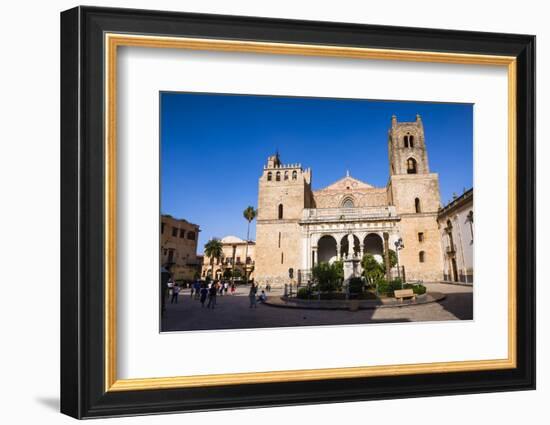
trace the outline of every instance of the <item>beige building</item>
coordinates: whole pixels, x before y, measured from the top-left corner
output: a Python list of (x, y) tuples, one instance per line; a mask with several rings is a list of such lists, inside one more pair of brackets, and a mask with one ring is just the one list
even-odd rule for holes
[(197, 256), (197, 243), (200, 230), (198, 225), (189, 222), (183, 219), (176, 219), (169, 215), (161, 215), (160, 265), (170, 271), (175, 281), (193, 280), (200, 271), (200, 262)]
[(407, 280), (438, 281), (443, 280), (443, 266), (440, 237), (437, 220), (440, 201), (438, 174), (430, 172), (423, 125), (420, 115), (414, 122), (400, 122), (393, 116), (388, 134), (389, 178), (387, 186), (378, 188), (347, 175), (329, 186), (319, 190), (312, 190), (312, 172), (298, 164), (283, 164), (278, 155), (270, 156), (259, 179), (258, 210), (256, 233), (256, 281), (261, 284), (281, 285), (289, 282), (291, 274), (294, 281), (309, 279), (311, 267), (319, 262), (356, 257), (360, 258), (366, 253), (373, 254), (379, 261), (383, 261), (385, 249), (395, 249), (395, 242), (402, 238), (404, 248), (399, 251), (400, 265), (404, 266)]
[(444, 280), (451, 282), (473, 284), (474, 266), (473, 248), (474, 246), (474, 225), (473, 202), (473, 189), (470, 189), (454, 199), (447, 205), (439, 211), (438, 220), (441, 237), (444, 269)]
[(203, 256), (201, 276), (204, 278), (214, 276), (216, 280), (233, 273), (230, 275), (237, 275), (237, 279), (244, 279), (246, 271), (250, 279), (254, 279), (254, 273), (256, 245), (254, 241), (247, 241), (234, 236), (227, 236), (221, 239), (223, 256), (218, 259), (214, 259), (213, 274), (212, 271), (211, 258), (205, 255)]

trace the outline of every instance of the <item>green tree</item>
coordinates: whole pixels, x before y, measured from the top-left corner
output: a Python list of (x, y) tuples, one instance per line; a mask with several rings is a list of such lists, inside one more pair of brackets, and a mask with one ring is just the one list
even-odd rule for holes
[(365, 254), (361, 261), (361, 265), (363, 269), (363, 274), (369, 283), (372, 284), (379, 280), (383, 278), (385, 273), (385, 267), (376, 260), (373, 255), (369, 254)]
[(208, 241), (205, 245), (204, 250), (205, 255), (210, 258), (211, 271), (213, 280), (215, 278), (214, 273), (214, 260), (222, 257), (223, 253), (223, 249), (222, 244), (220, 240), (216, 238), (212, 238), (212, 239)]
[(339, 260), (332, 262), (332, 266), (334, 267), (337, 274), (339, 280), (342, 281), (344, 280), (344, 265), (343, 261)]
[(389, 255), (390, 267), (392, 268), (396, 266), (397, 264), (397, 255), (394, 249), (389, 249)]
[(318, 289), (323, 292), (331, 292), (337, 290), (341, 285), (341, 278), (343, 271), (341, 274), (340, 269), (341, 265), (335, 264), (336, 263), (330, 264), (326, 262), (321, 262), (314, 266), (312, 270), (312, 274), (314, 279), (317, 283)]
[(231, 269), (227, 268), (226, 270), (225, 268), (223, 275), (224, 279), (230, 279), (232, 277), (232, 273)]
[(248, 206), (243, 212), (243, 217), (246, 219), (248, 223), (247, 232), (246, 247), (245, 252), (245, 280), (247, 284), (248, 282), (248, 269), (247, 264), (249, 239), (250, 223), (256, 218), (257, 214), (257, 210), (255, 210), (253, 206)]

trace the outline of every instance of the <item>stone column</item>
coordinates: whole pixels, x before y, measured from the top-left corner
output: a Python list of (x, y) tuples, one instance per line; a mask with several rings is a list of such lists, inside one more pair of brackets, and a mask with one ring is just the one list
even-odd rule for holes
[(317, 247), (315, 246), (316, 247), (312, 247), (312, 266), (311, 268), (313, 269), (317, 262)]
[(334, 238), (336, 241), (337, 259), (339, 262), (341, 259), (341, 245), (339, 239), (340, 238), (335, 237)]
[(389, 283), (390, 280), (390, 270), (389, 249), (389, 234), (386, 232), (383, 233), (384, 245), (384, 258), (386, 270), (386, 278)]

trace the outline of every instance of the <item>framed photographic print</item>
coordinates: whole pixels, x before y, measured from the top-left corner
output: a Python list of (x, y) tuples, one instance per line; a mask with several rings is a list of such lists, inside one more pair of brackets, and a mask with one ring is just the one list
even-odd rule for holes
[(61, 412), (81, 418), (531, 389), (535, 387), (535, 303), (534, 36), (86, 7), (77, 7), (61, 14), (61, 155), (62, 169)]

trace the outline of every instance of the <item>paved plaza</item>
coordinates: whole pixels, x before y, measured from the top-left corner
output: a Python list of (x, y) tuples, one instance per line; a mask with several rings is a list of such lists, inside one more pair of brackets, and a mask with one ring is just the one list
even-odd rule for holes
[[(179, 293), (178, 304), (170, 304), (168, 298), (162, 326), (164, 331), (176, 331), (255, 328), (297, 326), (328, 325), (423, 321), (467, 320), (473, 318), (473, 298), (472, 287), (449, 284), (426, 284), (428, 291), (442, 292), (446, 295), (445, 299), (428, 304), (356, 311), (295, 309), (275, 307), (258, 303), (256, 308), (249, 308), (248, 288), (242, 286), (238, 288), (235, 295), (218, 295), (216, 309), (209, 309), (201, 306), (200, 302), (191, 297), (189, 288)], [(281, 292), (273, 289), (267, 297), (281, 296)]]

